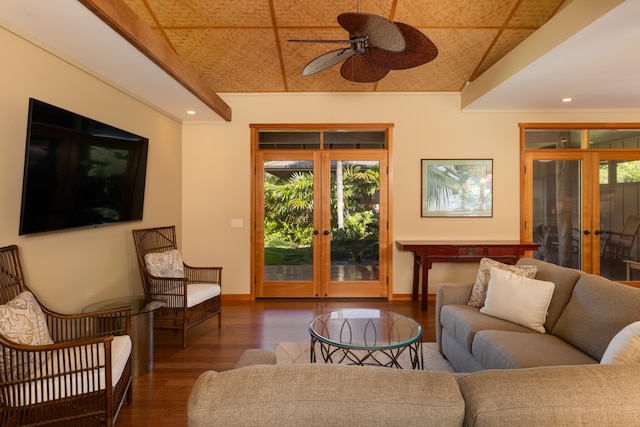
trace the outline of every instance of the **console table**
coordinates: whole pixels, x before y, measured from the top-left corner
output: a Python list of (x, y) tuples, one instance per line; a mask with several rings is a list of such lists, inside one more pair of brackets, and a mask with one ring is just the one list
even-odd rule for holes
[(509, 264), (515, 264), (526, 252), (535, 250), (539, 247), (538, 243), (527, 242), (519, 241), (396, 241), (396, 247), (402, 251), (410, 251), (414, 253), (413, 287), (412, 301), (417, 301), (420, 269), (420, 263), (422, 267), (422, 310), (427, 311), (428, 279), (428, 272), (434, 262), (477, 262), (486, 257)]

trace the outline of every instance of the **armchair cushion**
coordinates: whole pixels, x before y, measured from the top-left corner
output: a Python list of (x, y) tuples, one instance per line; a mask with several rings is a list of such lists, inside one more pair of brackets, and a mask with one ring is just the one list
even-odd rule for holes
[(150, 274), (157, 277), (180, 278), (184, 278), (184, 264), (180, 252), (176, 249), (160, 253), (147, 253), (144, 257), (146, 267)]
[[(6, 403), (10, 406), (22, 406), (45, 402), (105, 389), (106, 383), (106, 375), (104, 367), (97, 369), (91, 369), (91, 366), (105, 365), (105, 352), (103, 343), (81, 346), (51, 351), (50, 359), (46, 362), (47, 368), (43, 367), (43, 372), (50, 372), (50, 378), (34, 378), (22, 386), (16, 385), (16, 392), (10, 396)], [(132, 347), (131, 338), (127, 335), (114, 336), (111, 346), (112, 366), (111, 364), (112, 386), (118, 382), (122, 376), (131, 353)]]
[[(221, 291), (221, 286), (216, 284), (196, 283), (190, 283), (187, 287), (187, 307), (192, 307), (214, 297), (220, 295)], [(175, 292), (179, 297), (172, 297), (166, 306), (175, 308), (183, 306), (182, 286), (178, 288), (175, 288)]]

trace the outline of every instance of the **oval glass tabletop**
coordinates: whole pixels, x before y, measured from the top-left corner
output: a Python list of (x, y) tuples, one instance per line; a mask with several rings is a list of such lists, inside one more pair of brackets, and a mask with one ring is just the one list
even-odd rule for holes
[(342, 309), (317, 316), (309, 323), (309, 331), (312, 336), (322, 342), (344, 348), (361, 349), (386, 349), (409, 345), (421, 339), (423, 334), (422, 326), (413, 319), (397, 313), (375, 309)]
[(83, 309), (83, 313), (110, 309), (129, 306), (131, 307), (131, 314), (134, 315), (146, 313), (157, 309), (166, 306), (166, 303), (162, 301), (154, 300), (144, 296), (129, 296), (125, 297), (120, 297), (97, 302), (88, 306)]

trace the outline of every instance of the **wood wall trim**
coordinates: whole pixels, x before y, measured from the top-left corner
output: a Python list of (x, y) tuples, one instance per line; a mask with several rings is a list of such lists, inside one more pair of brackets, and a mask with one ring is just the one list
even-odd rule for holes
[(231, 107), (222, 100), (157, 34), (122, 1), (104, 0), (78, 0), (82, 4), (124, 38), (185, 88), (218, 114), (222, 118), (227, 121), (231, 121), (232, 114)]

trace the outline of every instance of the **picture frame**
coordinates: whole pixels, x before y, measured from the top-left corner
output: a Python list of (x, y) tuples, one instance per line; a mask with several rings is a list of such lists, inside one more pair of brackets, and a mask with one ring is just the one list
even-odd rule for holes
[(493, 159), (421, 159), (421, 217), (484, 217), (493, 217)]

